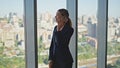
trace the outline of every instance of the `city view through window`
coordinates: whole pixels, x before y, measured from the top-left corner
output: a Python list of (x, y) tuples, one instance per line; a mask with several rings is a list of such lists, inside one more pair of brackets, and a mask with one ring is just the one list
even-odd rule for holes
[(24, 28), (23, 13), (23, 0), (10, 0), (12, 1), (6, 0), (1, 0), (0, 3), (0, 68), (25, 68), (25, 46), (24, 42), (25, 44), (24, 33)]
[[(24, 0), (10, 0), (12, 1), (6, 0), (2, 0), (0, 3), (0, 48), (0, 68), (25, 68), (26, 64), (25, 63), (25, 40), (24, 27), (25, 29), (24, 22), (24, 4)], [(78, 68), (97, 68), (97, 40), (96, 36), (97, 29), (96, 31), (97, 25), (97, 14), (98, 0), (92, 0), (88, 2), (88, 0), (78, 0), (78, 18), (77, 22), (78, 26), (77, 41), (78, 39), (77, 46), (77, 57)], [(37, 0), (37, 30), (38, 54), (38, 68), (48, 68), (48, 59), (50, 43), (51, 43), (52, 33), (53, 29), (56, 24), (55, 17), (55, 15), (58, 9), (63, 8), (67, 8), (66, 5), (67, 5), (66, 0), (51, 0), (53, 1), (48, 0), (40, 1), (42, 0)], [(107, 68), (119, 68), (120, 66), (120, 14), (117, 12), (120, 12), (119, 6), (120, 1), (116, 0), (109, 0), (108, 7), (108, 24), (107, 29), (108, 27), (107, 38)]]
[(38, 9), (37, 14), (37, 35), (38, 39), (37, 37), (38, 43), (38, 68), (48, 68), (48, 62), (49, 50), (52, 37), (53, 31), (54, 28), (57, 23), (56, 24), (55, 16), (58, 9), (62, 8), (66, 8), (66, 0), (51, 0), (53, 1), (47, 0), (42, 1), (40, 0), (36, 0), (38, 1), (37, 6), (37, 11)]
[(98, 4), (97, 0), (94, 0), (87, 2), (89, 0), (78, 0), (78, 24), (77, 22), (78, 26), (77, 25), (78, 29), (78, 39), (77, 37), (78, 41), (77, 48), (78, 53), (77, 54), (78, 58), (77, 63), (78, 61), (78, 68), (97, 68), (97, 41), (96, 34), (97, 30), (96, 32), (97, 24), (97, 16), (96, 18), (97, 12), (97, 8)]
[(107, 40), (107, 65), (108, 67), (106, 68), (120, 68), (120, 12), (119, 14), (120, 10), (120, 9), (118, 9), (120, 5), (118, 2), (120, 2), (120, 1), (116, 0), (109, 0), (108, 3), (108, 22), (106, 23), (108, 23), (107, 27), (108, 31), (107, 36), (108, 37)]

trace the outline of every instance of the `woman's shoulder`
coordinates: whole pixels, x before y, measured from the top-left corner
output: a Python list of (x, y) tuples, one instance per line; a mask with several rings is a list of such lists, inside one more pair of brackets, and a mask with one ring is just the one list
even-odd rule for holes
[(54, 31), (53, 29), (54, 33), (57, 29), (57, 26), (58, 25), (54, 26)]
[(73, 34), (74, 30), (73, 27), (70, 27), (70, 28)]
[(54, 25), (54, 30), (57, 29), (57, 24), (55, 27)]
[(74, 31), (73, 27), (68, 25), (67, 24), (67, 28), (73, 31)]
[(73, 27), (72, 27), (68, 25), (66, 25), (64, 31), (67, 32), (73, 33), (74, 31)]

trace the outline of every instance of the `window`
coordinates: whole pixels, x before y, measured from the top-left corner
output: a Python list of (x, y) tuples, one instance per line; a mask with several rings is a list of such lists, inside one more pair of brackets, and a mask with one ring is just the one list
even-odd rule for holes
[(107, 28), (108, 26), (108, 32), (107, 37), (108, 35), (107, 42), (107, 65), (108, 67), (106, 68), (114, 68), (112, 67), (116, 68), (119, 68), (120, 66), (120, 12), (119, 14), (120, 10), (120, 9), (118, 9), (120, 5), (119, 3), (120, 1), (118, 0), (109, 0), (108, 5), (108, 23)]
[[(38, 42), (38, 66), (39, 68), (48, 67), (48, 61), (49, 49), (51, 41), (52, 32), (54, 28), (54, 27), (56, 24), (55, 18), (54, 18), (56, 13), (58, 9), (62, 8), (66, 8), (66, 0), (53, 0), (49, 1), (51, 0), (47, 0), (41, 1), (43, 0), (38, 0), (37, 3), (37, 11), (38, 9), (37, 14), (37, 28)], [(39, 38), (43, 37), (42, 38), (42, 39)]]
[(97, 0), (87, 1), (89, 0), (78, 0), (78, 24), (77, 22), (78, 26), (77, 25), (78, 29), (78, 39), (77, 37), (78, 41), (78, 44), (77, 49), (78, 47), (77, 51), (78, 51), (77, 57), (78, 55), (78, 68), (85, 68), (83, 67), (88, 68), (97, 68), (97, 40), (96, 35), (97, 29), (96, 31), (97, 25), (97, 16), (96, 18), (97, 12), (97, 2), (98, 4)]
[(0, 68), (25, 68), (25, 44), (24, 44), (25, 42), (24, 39), (25, 41), (24, 36), (24, 28), (23, 13), (23, 0), (11, 0), (13, 1), (7, 0), (2, 0), (0, 3)]

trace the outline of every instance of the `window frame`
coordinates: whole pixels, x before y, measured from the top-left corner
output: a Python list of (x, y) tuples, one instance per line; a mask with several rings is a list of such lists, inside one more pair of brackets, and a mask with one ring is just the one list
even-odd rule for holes
[[(25, 48), (26, 64), (26, 68), (38, 68), (38, 64), (37, 47), (37, 0), (24, 0), (24, 4), (25, 10), (24, 9), (25, 17), (24, 15), (25, 25)], [(107, 60), (106, 62), (107, 54), (107, 26), (108, 10), (108, 0), (98, 0), (98, 16), (97, 14), (98, 19), (97, 34), (98, 44), (97, 61), (97, 68), (106, 68), (106, 64)], [(70, 45), (70, 49), (74, 59), (73, 68), (77, 68), (77, 13), (78, 15), (77, 8), (77, 1), (79, 0), (66, 0), (67, 2), (67, 8), (70, 14), (70, 18), (71, 18), (73, 23), (74, 33), (71, 40)]]

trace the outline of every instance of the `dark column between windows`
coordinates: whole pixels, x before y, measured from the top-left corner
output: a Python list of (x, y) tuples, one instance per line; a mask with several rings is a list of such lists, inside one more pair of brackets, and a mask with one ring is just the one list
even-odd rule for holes
[(108, 6), (107, 8), (108, 3), (107, 5), (107, 0), (98, 0), (98, 16), (97, 14), (98, 19), (97, 32), (98, 46), (98, 51), (97, 55), (98, 53), (97, 57), (98, 57), (97, 61), (98, 65), (97, 63), (97, 68), (106, 68), (106, 52), (107, 48), (106, 50), (107, 42), (107, 27), (106, 29), (107, 25), (107, 10)]
[(37, 23), (36, 18), (37, 20), (36, 12), (37, 14), (36, 9), (36, 4), (37, 4), (36, 0), (24, 0), (25, 11), (24, 15), (25, 13), (24, 17), (25, 23), (25, 40), (26, 54), (26, 68), (38, 68), (38, 63), (37, 60), (38, 62), (37, 57)]

